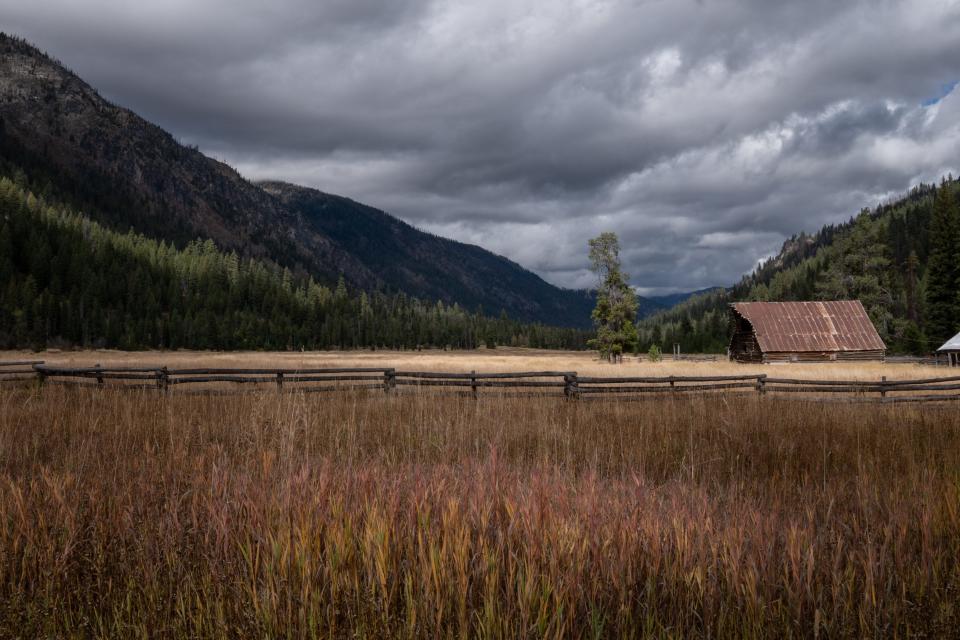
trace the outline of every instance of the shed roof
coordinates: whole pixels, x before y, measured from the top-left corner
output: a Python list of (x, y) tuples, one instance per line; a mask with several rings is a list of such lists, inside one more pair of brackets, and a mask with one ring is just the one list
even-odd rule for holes
[(956, 335), (941, 346), (937, 351), (960, 351), (960, 333)]
[(885, 346), (862, 305), (858, 300), (846, 301), (800, 302), (744, 302), (731, 304), (735, 311), (749, 321), (753, 327), (760, 349), (765, 352), (816, 352), (885, 350)]

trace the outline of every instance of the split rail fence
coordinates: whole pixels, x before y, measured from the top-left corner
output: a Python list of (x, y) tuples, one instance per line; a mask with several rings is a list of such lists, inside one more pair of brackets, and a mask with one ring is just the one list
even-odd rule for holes
[(718, 392), (815, 398), (819, 400), (849, 402), (940, 402), (960, 399), (960, 376), (917, 379), (868, 381), (858, 380), (819, 380), (772, 377), (765, 374), (710, 376), (614, 377), (600, 376), (581, 376), (571, 371), (547, 371), (483, 373), (474, 371), (468, 373), (407, 371), (390, 368), (190, 368), (172, 369), (165, 367), (67, 367), (48, 365), (39, 361), (0, 362), (0, 383), (14, 382), (128, 390), (151, 390), (212, 395), (238, 393), (240, 385), (261, 391), (265, 388), (308, 393), (360, 390), (399, 393), (427, 390), (477, 397), (483, 393), (495, 393), (499, 395), (556, 395), (570, 399), (662, 397)]

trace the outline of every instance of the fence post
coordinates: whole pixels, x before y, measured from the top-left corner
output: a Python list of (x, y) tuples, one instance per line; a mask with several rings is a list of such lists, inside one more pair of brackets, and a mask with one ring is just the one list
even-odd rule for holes
[(766, 391), (765, 387), (767, 374), (760, 374), (757, 379), (756, 389), (759, 395), (764, 395)]
[(283, 382), (284, 376), (283, 372), (277, 372), (276, 377), (276, 384), (278, 392), (282, 392)]
[(471, 388), (473, 397), (475, 400), (478, 396), (477, 391), (477, 386), (476, 371), (471, 369)]
[(167, 366), (163, 366), (160, 370), (160, 377), (161, 389), (164, 394), (168, 393), (169, 381), (169, 377), (168, 370)]
[(396, 373), (394, 367), (389, 369), (385, 369), (384, 374), (384, 393), (390, 393), (391, 390), (395, 388), (396, 384)]
[(97, 371), (97, 375), (96, 377), (98, 386), (101, 388), (104, 386), (104, 378), (103, 378), (101, 365), (102, 364), (98, 363), (94, 365)]
[(580, 393), (578, 383), (578, 375), (575, 371), (568, 374), (564, 374), (564, 380), (565, 384), (564, 391), (565, 397), (569, 400), (576, 400), (580, 398)]
[(887, 378), (885, 375), (881, 377), (881, 392), (880, 390), (881, 397), (881, 401), (885, 400), (886, 398), (886, 384)]
[(38, 389), (42, 389), (45, 383), (46, 375), (41, 369), (40, 370), (36, 364), (33, 367), (37, 374), (37, 383)]
[(675, 393), (677, 389), (675, 383), (674, 377), (671, 375), (669, 378), (669, 382), (671, 393), (672, 396), (674, 391)]

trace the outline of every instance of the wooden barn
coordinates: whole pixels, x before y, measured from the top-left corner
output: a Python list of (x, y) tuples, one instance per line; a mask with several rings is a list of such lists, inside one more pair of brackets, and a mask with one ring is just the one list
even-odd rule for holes
[(937, 357), (945, 356), (949, 366), (960, 366), (960, 334), (957, 334), (938, 349), (937, 352)]
[(730, 359), (741, 362), (811, 362), (845, 360), (883, 360), (886, 347), (859, 300), (847, 301), (799, 302), (744, 302), (731, 304), (733, 332), (730, 344)]

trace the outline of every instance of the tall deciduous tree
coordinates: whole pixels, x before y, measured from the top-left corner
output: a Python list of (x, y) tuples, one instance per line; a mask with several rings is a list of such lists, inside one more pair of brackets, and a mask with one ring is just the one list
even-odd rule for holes
[(591, 267), (598, 279), (597, 300), (592, 316), (597, 332), (596, 338), (591, 341), (591, 345), (598, 349), (602, 357), (615, 362), (621, 358), (623, 351), (635, 349), (638, 338), (635, 322), (638, 310), (637, 297), (628, 283), (628, 276), (621, 270), (619, 241), (615, 233), (606, 232), (589, 241)]
[(928, 263), (926, 298), (926, 332), (932, 344), (936, 348), (955, 334), (960, 328), (960, 218), (952, 190), (945, 180), (937, 191), (929, 231), (931, 245)]

